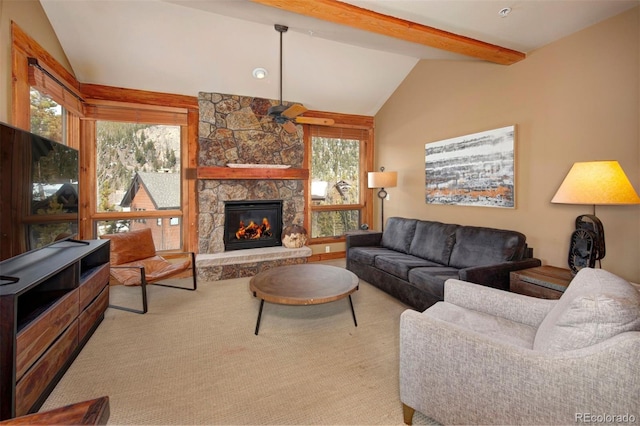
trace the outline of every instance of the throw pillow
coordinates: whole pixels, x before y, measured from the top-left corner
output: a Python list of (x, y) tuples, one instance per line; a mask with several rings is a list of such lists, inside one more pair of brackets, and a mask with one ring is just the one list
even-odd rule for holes
[(565, 292), (542, 322), (536, 334), (533, 349), (548, 352), (558, 352), (578, 349), (596, 344), (626, 331), (640, 331), (640, 293), (627, 281), (611, 273), (601, 269), (583, 268), (578, 272)]
[(461, 269), (470, 267), (496, 264), (521, 259), (526, 245), (526, 237), (521, 233), (514, 231), (482, 227), (466, 226), (460, 226), (456, 229), (455, 242), (451, 254), (449, 262), (449, 266)]
[(459, 225), (451, 224), (447, 224), (431, 221), (418, 221), (412, 241), (409, 250), (409, 254), (444, 265), (448, 265), (452, 249), (455, 243), (455, 232)]
[(415, 232), (417, 221), (416, 219), (410, 219), (395, 217), (390, 217), (387, 221), (382, 237), (381, 242), (382, 247), (388, 248), (403, 253), (408, 253), (411, 242)]

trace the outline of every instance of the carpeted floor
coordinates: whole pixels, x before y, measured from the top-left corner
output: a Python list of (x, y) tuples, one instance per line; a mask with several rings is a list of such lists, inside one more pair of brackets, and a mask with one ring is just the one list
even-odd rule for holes
[[(374, 287), (361, 281), (360, 289), (352, 296), (358, 324), (355, 328), (347, 299), (316, 306), (287, 306), (265, 303), (259, 336), (253, 335), (260, 301), (249, 292), (248, 278), (211, 282), (199, 282), (196, 293), (149, 285), (149, 311), (145, 316), (108, 308), (103, 322), (42, 407), (41, 411), (104, 395), (109, 395), (111, 408), (110, 424), (382, 424), (399, 425), (403, 423), (398, 386), (398, 339), (399, 315), (407, 306)], [(139, 303), (139, 288), (112, 287), (112, 302)], [(431, 420), (417, 412), (413, 424), (434, 424)], [(328, 264), (344, 265), (343, 261), (333, 261)]]

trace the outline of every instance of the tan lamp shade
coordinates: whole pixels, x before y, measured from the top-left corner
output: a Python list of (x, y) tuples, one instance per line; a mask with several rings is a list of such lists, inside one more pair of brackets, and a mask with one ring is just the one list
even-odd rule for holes
[(368, 172), (368, 188), (389, 188), (397, 186), (397, 172), (387, 172), (384, 171), (380, 172)]
[(552, 199), (551, 203), (598, 205), (613, 205), (640, 204), (640, 199), (620, 165), (617, 161), (594, 161), (592, 162), (576, 162), (572, 167)]

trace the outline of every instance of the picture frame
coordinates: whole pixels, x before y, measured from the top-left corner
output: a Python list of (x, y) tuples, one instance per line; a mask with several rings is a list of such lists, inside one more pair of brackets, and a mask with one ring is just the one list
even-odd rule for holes
[(437, 204), (508, 208), (515, 208), (515, 143), (516, 125), (510, 125), (505, 127), (433, 142), (425, 144), (425, 200), (427, 204)]

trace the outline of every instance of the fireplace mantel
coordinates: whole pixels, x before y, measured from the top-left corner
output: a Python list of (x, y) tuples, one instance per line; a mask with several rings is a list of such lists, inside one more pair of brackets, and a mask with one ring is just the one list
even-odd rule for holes
[(288, 168), (284, 169), (276, 168), (235, 168), (212, 166), (201, 166), (197, 168), (197, 179), (204, 179), (234, 180), (243, 179), (272, 179), (307, 180), (309, 176), (309, 169), (297, 168)]

